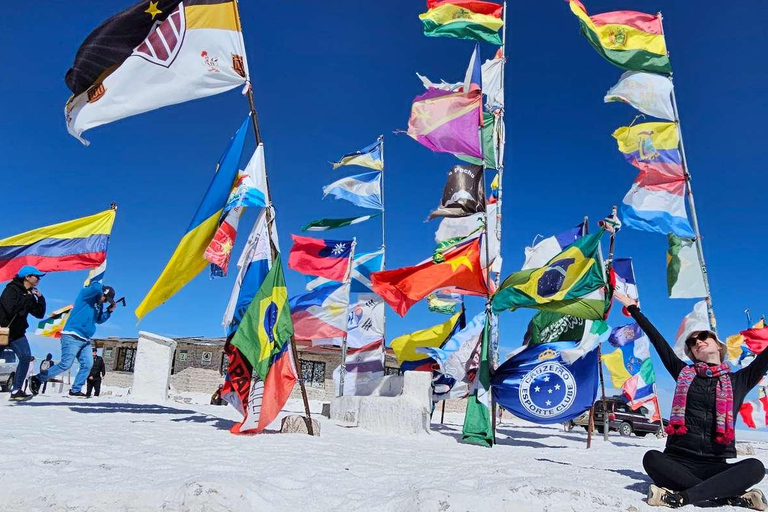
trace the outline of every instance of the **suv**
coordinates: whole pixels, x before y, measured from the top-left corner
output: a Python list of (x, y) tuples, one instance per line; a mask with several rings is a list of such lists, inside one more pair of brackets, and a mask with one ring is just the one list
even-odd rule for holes
[(15, 370), (17, 365), (17, 359), (15, 354), (9, 347), (4, 349), (0, 349), (0, 391), (10, 391), (12, 387), (15, 374)]
[[(642, 438), (649, 433), (656, 435), (660, 432), (660, 426), (658, 422), (653, 422), (648, 418), (649, 412), (644, 406), (633, 411), (621, 396), (606, 398), (608, 410), (609, 430), (617, 431), (623, 436), (629, 436), (633, 433)], [(604, 423), (603, 404), (601, 399), (594, 403), (594, 424), (597, 431), (603, 434)], [(589, 411), (587, 411), (580, 416), (571, 421), (570, 427), (581, 426), (586, 430), (588, 429)], [(668, 420), (662, 419), (664, 428), (669, 424)]]

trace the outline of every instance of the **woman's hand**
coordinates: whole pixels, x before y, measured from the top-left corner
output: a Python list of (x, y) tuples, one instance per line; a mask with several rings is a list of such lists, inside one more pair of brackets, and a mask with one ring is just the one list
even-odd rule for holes
[(621, 303), (625, 307), (633, 305), (638, 305), (637, 300), (631, 298), (627, 295), (617, 291), (615, 291), (613, 297)]

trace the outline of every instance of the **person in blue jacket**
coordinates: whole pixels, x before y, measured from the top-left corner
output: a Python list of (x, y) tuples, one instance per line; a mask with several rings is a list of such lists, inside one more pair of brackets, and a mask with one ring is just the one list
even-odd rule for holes
[[(93, 358), (91, 348), (91, 338), (96, 330), (96, 324), (102, 324), (108, 320), (116, 305), (115, 300), (115, 290), (109, 286), (104, 286), (98, 282), (94, 282), (81, 290), (76, 299), (72, 310), (62, 331), (61, 342), (61, 359), (59, 363), (47, 370), (42, 371), (30, 378), (30, 387), (33, 394), (38, 394), (41, 385), (51, 379), (68, 370), (77, 358), (79, 365), (79, 369), (69, 393), (70, 396), (87, 398), (86, 394), (82, 392), (82, 388), (86, 381), (93, 364)], [(110, 304), (105, 308), (106, 303)]]

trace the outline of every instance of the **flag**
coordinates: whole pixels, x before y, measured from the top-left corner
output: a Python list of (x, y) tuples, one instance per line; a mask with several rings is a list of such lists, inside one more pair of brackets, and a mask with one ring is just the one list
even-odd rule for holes
[(330, 283), (290, 299), (291, 318), (293, 322), (295, 338), (299, 340), (326, 340), (344, 336), (347, 331), (347, 323), (349, 303), (349, 283)]
[(502, 42), (499, 31), (503, 25), (502, 12), (502, 5), (490, 2), (475, 0), (427, 0), (428, 12), (418, 15), (423, 24), (424, 35), (430, 37), (446, 37), (464, 39), (471, 39), (501, 46)]
[(31, 265), (43, 272), (70, 271), (99, 267), (105, 260), (110, 236), (116, 211), (111, 209), (97, 214), (39, 228), (0, 240), (0, 282), (12, 279), (24, 265)]
[(227, 201), (225, 208), (225, 213), (237, 207), (266, 207), (269, 203), (268, 191), (266, 184), (266, 170), (263, 144), (259, 144), (250, 159), (244, 170), (239, 173), (238, 179)]
[(346, 154), (337, 162), (332, 164), (334, 170), (342, 166), (351, 165), (355, 165), (381, 171), (384, 169), (383, 153), (383, 136), (380, 136), (374, 143), (358, 151)]
[(430, 213), (428, 220), (438, 217), (462, 217), (485, 211), (485, 192), (483, 167), (476, 165), (459, 164), (454, 166), (448, 173), (447, 179), (439, 207)]
[(611, 330), (607, 323), (603, 320), (585, 320), (584, 333), (578, 345), (572, 349), (565, 349), (561, 351), (561, 359), (568, 364), (572, 364), (576, 360), (583, 357), (597, 348), (600, 344), (608, 339)]
[(635, 322), (613, 329), (610, 334), (609, 343), (618, 348), (611, 353), (602, 355), (602, 361), (611, 374), (613, 388), (621, 389), (628, 378), (641, 372), (642, 367), (647, 364), (650, 370), (646, 369), (646, 376), (649, 380), (645, 383), (649, 385), (655, 382), (652, 364), (650, 358), (650, 343), (647, 337)]
[(354, 349), (360, 348), (373, 342), (384, 338), (384, 328), (385, 320), (384, 301), (377, 295), (373, 293), (360, 293), (353, 304), (350, 300), (347, 322), (347, 347)]
[(97, 267), (90, 270), (88, 275), (82, 286), (87, 287), (93, 282), (101, 282), (105, 275), (107, 264), (107, 259), (105, 258), (103, 262)]
[[(235, 332), (255, 295), (259, 289), (272, 264), (270, 239), (268, 232), (267, 212), (263, 210), (259, 214), (237, 263), (238, 273), (222, 322), (228, 337)], [(272, 241), (277, 252), (279, 250), (275, 222), (272, 221)]]
[[(745, 339), (743, 335), (740, 333), (735, 335), (729, 336), (726, 339), (726, 344), (728, 348), (727, 356), (727, 360), (735, 364), (741, 362), (743, 359), (745, 351), (751, 353), (744, 344)], [(766, 322), (762, 319), (752, 326), (752, 329), (760, 329), (766, 327)]]
[(245, 84), (248, 79), (248, 68), (243, 39), (234, 0), (160, 0), (147, 2), (142, 1), (106, 20), (89, 35), (77, 51), (73, 67), (66, 73), (65, 82), (73, 94), (64, 108), (68, 132), (83, 142), (81, 135), (85, 130), (154, 109), (224, 92)]
[(625, 381), (621, 388), (623, 394), (627, 400), (629, 405), (632, 410), (636, 410), (642, 405), (656, 397), (655, 388), (655, 374), (651, 358), (644, 360), (638, 372)]
[(748, 428), (765, 428), (768, 424), (768, 397), (763, 396), (756, 400), (743, 403), (739, 411), (740, 414), (743, 421)]
[(579, 20), (582, 34), (601, 56), (613, 64), (625, 70), (644, 71), (654, 73), (671, 74), (671, 68), (661, 24), (661, 18), (655, 15), (631, 11), (615, 11), (589, 16), (583, 4), (577, 0), (570, 0), (570, 9)]
[[(378, 251), (370, 252), (356, 254), (353, 263), (353, 267), (350, 273), (352, 293), (364, 293), (373, 292), (370, 278), (371, 273), (382, 270), (384, 261), (383, 259), (384, 253), (383, 249)], [(315, 277), (307, 276), (307, 282), (306, 289), (310, 290), (332, 281), (324, 277)]]
[(325, 231), (362, 223), (372, 218), (378, 217), (381, 214), (375, 214), (371, 215), (368, 215), (356, 217), (339, 219), (322, 219), (313, 221), (302, 227), (302, 232), (311, 231)]
[(579, 239), (562, 252), (551, 259), (544, 267), (516, 272), (506, 278), (492, 299), (492, 306), (495, 314), (507, 309), (512, 310), (523, 307), (548, 310), (594, 320), (603, 320), (606, 311), (605, 290), (606, 285), (599, 255), (599, 242), (604, 230), (602, 229), (597, 233), (585, 236)]
[[(487, 255), (490, 259), (492, 272), (499, 272), (501, 268), (501, 263), (499, 239), (496, 235), (498, 231), (498, 204), (488, 203), (485, 206), (486, 211), (464, 217), (446, 217), (441, 220), (435, 235), (437, 245), (433, 259), (437, 264), (442, 261), (446, 252), (473, 239), (481, 237), (484, 230), (491, 236), (481, 238), (480, 260), (483, 268), (488, 268)], [(488, 241), (488, 252), (486, 256), (485, 244)]]
[(685, 349), (685, 342), (691, 333), (698, 331), (712, 331), (709, 319), (707, 305), (705, 300), (701, 300), (695, 304), (692, 311), (683, 318), (676, 334), (675, 340), (675, 344), (673, 348), (678, 357), (682, 359), (688, 359)]
[(237, 207), (224, 215), (211, 241), (202, 256), (211, 263), (211, 278), (221, 277), (225, 277), (227, 274), (232, 251), (235, 243), (238, 229), (239, 221), (243, 211), (242, 207)]
[(485, 215), (481, 213), (470, 215), (469, 216), (453, 218), (447, 217), (442, 219), (435, 233), (435, 242), (438, 244), (455, 239), (465, 239), (471, 235), (479, 233), (485, 226)]
[(437, 289), (452, 286), (465, 291), (487, 294), (486, 278), (480, 266), (480, 245), (478, 239), (445, 253), (445, 261), (441, 263), (434, 263), (430, 259), (415, 266), (372, 273), (370, 278), (374, 289), (399, 315), (404, 316), (411, 306)]
[(604, 102), (623, 102), (628, 104), (643, 113), (673, 122), (675, 117), (671, 99), (673, 88), (672, 82), (668, 77), (652, 73), (629, 71), (622, 74), (618, 83), (609, 90), (604, 98)]
[(446, 373), (446, 363), (454, 353), (460, 349), (468, 343), (472, 345), (473, 347), (477, 345), (485, 325), (486, 317), (485, 311), (479, 313), (466, 324), (466, 326), (454, 334), (439, 347), (423, 347), (416, 350), (432, 358), (438, 366), (441, 373)]
[(37, 328), (34, 335), (55, 338), (61, 338), (61, 332), (66, 322), (73, 307), (73, 305), (67, 305), (67, 306), (57, 309), (46, 318), (38, 322)]
[(519, 418), (538, 424), (553, 424), (566, 422), (585, 412), (592, 406), (598, 390), (598, 369), (597, 352), (593, 351), (571, 364), (565, 363), (560, 356), (560, 351), (576, 347), (576, 342), (557, 342), (527, 347), (506, 361), (496, 370), (492, 379), (492, 389), (496, 402)]
[[(681, 155), (679, 151), (679, 132), (675, 122), (650, 122), (636, 124), (629, 127), (621, 127), (615, 130), (612, 135), (616, 140), (620, 151), (627, 162), (642, 171), (656, 175), (663, 175), (669, 177), (684, 178)], [(662, 177), (658, 176), (653, 181), (659, 181)]]
[[(454, 398), (464, 398), (468, 396), (471, 384), (475, 379), (479, 366), (482, 336), (484, 328), (485, 316), (483, 312), (445, 344), (442, 349), (426, 349), (439, 365), (439, 373), (432, 373), (438, 376), (433, 387), (433, 401), (437, 401)], [(478, 317), (481, 321), (478, 328)]]
[(432, 89), (414, 99), (406, 133), (415, 140), (433, 151), (480, 158), (484, 158), (480, 140), (480, 133), (482, 118), (482, 93), (478, 90), (467, 92), (454, 92)]
[[(639, 299), (631, 258), (618, 258), (613, 260), (611, 267), (611, 282), (615, 292), (620, 292), (635, 300)], [(622, 307), (622, 313), (629, 318), (630, 315), (626, 307)]]
[(250, 305), (236, 333), (227, 347), (230, 363), (228, 367), (228, 380), (222, 392), (223, 397), (244, 413), (244, 420), (230, 429), (231, 433), (258, 433), (264, 430), (277, 416), (287, 400), (297, 380), (295, 365), (290, 353), (290, 341), (293, 331), (287, 293), (279, 254)]
[[(367, 396), (372, 394), (385, 375), (383, 340), (379, 340), (356, 349), (348, 349), (345, 361), (345, 371), (343, 391), (343, 396)], [(337, 366), (333, 373), (334, 388), (337, 395), (340, 387), (341, 366)]]
[(698, 249), (694, 239), (678, 237), (672, 233), (668, 233), (669, 246), (666, 259), (667, 265), (667, 285), (670, 298), (702, 298), (707, 296), (701, 267), (698, 256)]
[(743, 331), (740, 333), (744, 338), (744, 343), (753, 354), (760, 354), (768, 345), (768, 327), (764, 327), (760, 328), (753, 328)]
[(457, 310), (463, 302), (463, 297), (459, 294), (444, 290), (438, 290), (426, 296), (429, 311), (437, 313), (452, 315), (456, 313)]
[(168, 300), (203, 270), (208, 263), (203, 254), (218, 230), (219, 222), (234, 182), (237, 176), (245, 136), (250, 118), (246, 117), (239, 129), (231, 139), (228, 147), (217, 164), (217, 169), (206, 193), (184, 235), (163, 271), (135, 312), (139, 321), (151, 311)]
[(522, 343), (525, 345), (536, 345), (560, 341), (574, 341), (581, 340), (589, 330), (585, 328), (588, 321), (582, 318), (550, 311), (543, 310), (537, 312), (530, 321)]
[(359, 207), (383, 210), (383, 206), (381, 202), (381, 173), (376, 171), (366, 173), (342, 178), (324, 187), (323, 188), (323, 199), (330, 194), (336, 198), (345, 200)]
[(350, 257), (354, 242), (353, 240), (326, 240), (292, 235), (293, 243), (289, 256), (289, 268), (306, 275), (319, 276), (327, 278), (333, 281), (341, 282), (346, 279), (350, 264)]
[(542, 267), (554, 257), (569, 247), (584, 234), (584, 224), (582, 223), (575, 227), (553, 236), (545, 238), (529, 247), (525, 247), (525, 261), (521, 269), (522, 270), (534, 269)]
[(432, 327), (397, 337), (390, 344), (397, 358), (398, 363), (403, 371), (432, 371), (436, 364), (435, 360), (428, 356), (420, 350), (429, 347), (437, 348), (441, 346), (466, 325), (463, 310), (454, 315), (447, 321)]
[(462, 442), (488, 447), (493, 446), (494, 436), (490, 414), (491, 390), (490, 363), (491, 359), (489, 333), (490, 328), (488, 315), (486, 315), (486, 323), (481, 335), (478, 367), (470, 388), (462, 430)]
[(506, 60), (504, 56), (500, 55), (490, 60), (486, 60), (482, 67), (482, 90), (486, 97), (486, 109), (492, 111), (504, 108), (504, 96), (503, 71)]

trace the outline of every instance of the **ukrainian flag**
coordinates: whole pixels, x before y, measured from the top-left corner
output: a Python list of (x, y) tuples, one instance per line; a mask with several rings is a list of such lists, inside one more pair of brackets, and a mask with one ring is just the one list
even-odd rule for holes
[(544, 267), (516, 272), (507, 277), (491, 301), (495, 314), (506, 309), (529, 308), (553, 311), (586, 319), (597, 320), (604, 318), (606, 308), (605, 295), (606, 284), (602, 267), (599, 258), (599, 241), (605, 230), (601, 229), (598, 233), (582, 237), (562, 252), (551, 259)]
[(249, 117), (247, 117), (231, 140), (229, 146), (219, 161), (216, 173), (184, 236), (161, 274), (135, 312), (139, 321), (151, 311), (165, 302), (207, 267), (209, 263), (203, 255), (218, 229), (219, 222), (231, 190), (237, 177)]
[(439, 348), (456, 333), (465, 326), (464, 309), (455, 314), (447, 321), (435, 326), (398, 337), (391, 342), (391, 346), (403, 371), (431, 371), (433, 365), (438, 364), (434, 359), (421, 350), (427, 348)]

